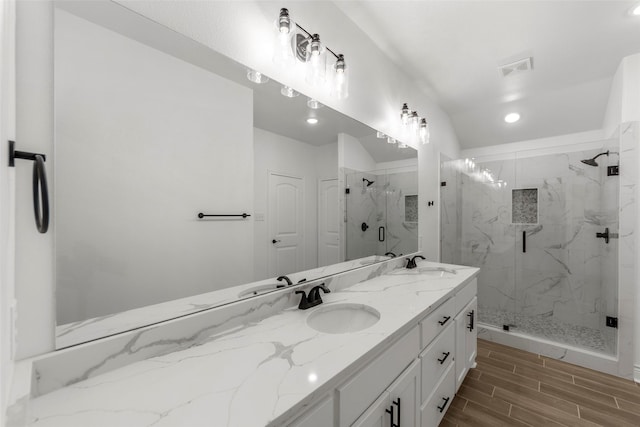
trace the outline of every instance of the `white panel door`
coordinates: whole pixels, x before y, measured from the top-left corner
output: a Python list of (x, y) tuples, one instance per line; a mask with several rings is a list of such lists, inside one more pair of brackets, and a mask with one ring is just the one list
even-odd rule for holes
[(304, 270), (304, 219), (303, 215), (304, 205), (304, 182), (302, 178), (273, 173), (269, 174), (269, 214), (268, 218), (270, 242), (269, 259), (269, 271), (271, 276), (276, 276)]
[(339, 222), (340, 218), (339, 201), (339, 188), (337, 179), (328, 179), (319, 181), (319, 196), (318, 235), (318, 267), (334, 264), (340, 262), (340, 237)]

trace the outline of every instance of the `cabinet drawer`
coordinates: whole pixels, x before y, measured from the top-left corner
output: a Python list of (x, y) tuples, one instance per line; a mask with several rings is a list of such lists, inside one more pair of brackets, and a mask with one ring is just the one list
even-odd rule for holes
[(339, 407), (339, 427), (350, 426), (385, 390), (419, 354), (420, 336), (417, 326), (393, 344), (378, 357), (344, 384), (337, 388), (337, 392)]
[(469, 304), (472, 299), (476, 296), (477, 292), (477, 279), (473, 279), (473, 280), (457, 293), (454, 298), (455, 300), (455, 313), (458, 313)]
[(455, 312), (455, 298), (450, 298), (424, 319), (420, 322), (421, 334), (421, 348), (425, 348), (434, 338), (448, 326), (454, 322)]
[(453, 399), (455, 394), (455, 372), (454, 365), (450, 365), (438, 386), (430, 398), (421, 408), (421, 427), (437, 427), (442, 419)]
[(453, 362), (455, 354), (455, 325), (452, 323), (428, 346), (420, 356), (421, 362), (421, 395), (424, 402), (430, 397), (436, 385), (441, 379), (443, 374)]

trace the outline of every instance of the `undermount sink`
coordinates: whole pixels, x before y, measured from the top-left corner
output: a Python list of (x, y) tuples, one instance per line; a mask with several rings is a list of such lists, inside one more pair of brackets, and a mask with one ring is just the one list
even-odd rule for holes
[(436, 277), (444, 277), (451, 276), (457, 274), (455, 270), (442, 267), (419, 267), (416, 269), (418, 273)]
[(361, 304), (355, 304), (346, 303), (324, 306), (319, 308), (309, 315), (307, 319), (307, 325), (320, 332), (334, 334), (338, 334), (361, 331), (370, 327), (379, 321), (380, 317), (380, 313), (372, 307)]

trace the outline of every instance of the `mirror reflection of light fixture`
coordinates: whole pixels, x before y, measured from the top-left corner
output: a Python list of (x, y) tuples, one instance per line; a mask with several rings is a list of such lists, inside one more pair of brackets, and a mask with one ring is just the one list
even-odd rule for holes
[(396, 142), (396, 140), (394, 138), (387, 136), (387, 143), (391, 144), (395, 144)]
[(405, 142), (399, 141), (398, 142), (398, 148), (407, 148), (408, 146)]
[(322, 107), (324, 105), (322, 104), (316, 100), (311, 98), (309, 98), (307, 102), (307, 106), (312, 109), (318, 109)]
[(379, 131), (377, 131), (376, 136), (379, 139), (383, 139), (387, 137), (383, 132)]
[[(282, 8), (275, 23), (278, 42), (274, 51), (274, 62), (287, 67), (294, 67), (295, 59), (306, 64), (305, 70), (307, 83), (313, 86), (320, 86), (325, 84), (328, 79), (331, 84), (331, 95), (339, 99), (348, 98), (348, 69), (344, 55), (335, 53), (321, 42), (319, 34), (312, 34), (291, 19), (288, 9)], [(327, 66), (326, 52), (332, 53), (336, 60), (332, 67)], [(327, 79), (327, 68), (330, 74)]]
[(310, 117), (306, 119), (306, 122), (309, 124), (314, 125), (318, 123), (318, 119), (314, 117)]
[(281, 87), (281, 91), (280, 91), (283, 96), (290, 98), (296, 97), (300, 94), (299, 93), (289, 86), (284, 85)]
[(252, 82), (257, 84), (261, 84), (265, 83), (269, 81), (269, 78), (263, 74), (255, 70), (249, 69), (247, 72), (247, 79)]

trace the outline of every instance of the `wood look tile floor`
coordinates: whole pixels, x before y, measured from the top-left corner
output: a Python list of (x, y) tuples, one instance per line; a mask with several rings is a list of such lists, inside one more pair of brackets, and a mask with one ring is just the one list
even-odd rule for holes
[(444, 427), (465, 426), (589, 426), (613, 426), (617, 427), (640, 426), (640, 387), (635, 382), (484, 340), (478, 340), (477, 368), (470, 370), (462, 385), (440, 425)]

